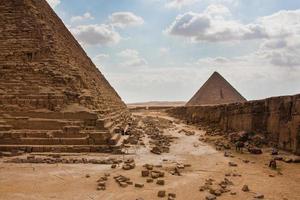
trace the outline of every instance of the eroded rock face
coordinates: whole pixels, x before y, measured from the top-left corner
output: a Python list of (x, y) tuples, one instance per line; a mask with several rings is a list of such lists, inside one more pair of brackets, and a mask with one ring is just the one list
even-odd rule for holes
[(12, 0), (1, 2), (0, 11), (0, 106), (0, 149), (9, 151), (16, 148), (28, 151), (72, 151), (72, 148), (66, 148), (70, 145), (75, 145), (78, 152), (87, 151), (98, 151), (101, 145), (105, 145), (109, 143), (116, 144), (118, 137), (113, 137), (113, 132), (126, 124), (129, 114), (126, 106), (118, 95), (70, 33), (45, 0)]
[[(200, 106), (178, 107), (169, 110), (169, 113), (173, 116), (185, 120), (189, 123), (192, 123), (211, 126), (215, 130), (220, 129), (224, 132), (230, 133), (236, 131), (243, 131), (252, 132), (263, 136), (264, 140), (268, 142), (271, 145), (277, 145), (279, 148), (290, 151), (297, 154), (300, 154), (300, 94), (292, 96), (275, 97), (262, 100), (223, 105), (211, 106)], [(262, 141), (262, 138), (257, 138), (258, 143)]]

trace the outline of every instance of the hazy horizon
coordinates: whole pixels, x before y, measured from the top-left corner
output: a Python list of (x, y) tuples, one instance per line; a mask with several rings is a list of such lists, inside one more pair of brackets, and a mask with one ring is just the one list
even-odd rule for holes
[(188, 101), (209, 77), (216, 70), (241, 93), (247, 100), (261, 99), (273, 96), (290, 95), (300, 93), (300, 3), (293, 0), (280, 1), (274, 0), (254, 0), (250, 1), (234, 0), (103, 0), (71, 0), (47, 0), (86, 51), (89, 56), (126, 103), (132, 103), (154, 101)]

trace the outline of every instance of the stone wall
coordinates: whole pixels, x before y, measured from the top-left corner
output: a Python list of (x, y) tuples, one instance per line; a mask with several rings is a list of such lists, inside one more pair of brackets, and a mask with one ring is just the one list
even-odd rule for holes
[(201, 106), (179, 107), (171, 109), (168, 112), (173, 116), (185, 120), (189, 123), (202, 124), (216, 126), (220, 127), (224, 132), (239, 131), (245, 130), (246, 131), (250, 131), (264, 135), (270, 142), (277, 144), (282, 149), (298, 154), (300, 154), (300, 94), (292, 96), (286, 96), (274, 97), (266, 99), (225, 105), (211, 106)]

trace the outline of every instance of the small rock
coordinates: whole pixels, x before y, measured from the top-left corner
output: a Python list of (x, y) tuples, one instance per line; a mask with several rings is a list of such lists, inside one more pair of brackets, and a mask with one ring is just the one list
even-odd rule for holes
[(103, 187), (107, 186), (106, 185), (106, 183), (104, 182), (100, 182), (99, 181), (98, 186)]
[(249, 185), (245, 185), (242, 187), (242, 191), (247, 192), (251, 191), (250, 190), (248, 186)]
[(135, 187), (139, 188), (143, 188), (144, 186), (144, 184), (136, 183), (135, 182)]
[(208, 195), (204, 198), (207, 200), (216, 200), (217, 197), (215, 195), (211, 194)]
[(153, 181), (154, 180), (150, 178), (145, 181), (148, 183), (152, 183)]
[(264, 195), (262, 194), (256, 194), (254, 198), (257, 199), (264, 199)]
[(229, 162), (229, 164), (228, 162), (229, 166), (233, 167), (237, 167), (238, 165), (237, 164), (233, 162)]
[(142, 178), (143, 177), (148, 177), (150, 173), (148, 170), (145, 170), (141, 171)]
[(99, 186), (98, 188), (97, 186), (97, 190), (105, 190), (107, 188), (103, 187)]
[(128, 186), (128, 184), (124, 182), (119, 182), (119, 185), (124, 188)]
[(248, 151), (252, 154), (262, 154), (262, 150), (259, 148), (255, 147), (253, 148), (248, 148)]
[(157, 196), (162, 198), (166, 196), (166, 191), (164, 190), (160, 191), (159, 190)]
[(176, 198), (176, 194), (174, 193), (170, 193), (169, 192), (168, 197), (175, 198)]
[(111, 167), (113, 169), (114, 169), (118, 166), (116, 164), (112, 164)]
[(163, 180), (157, 180), (156, 184), (159, 185), (165, 185), (165, 181)]
[(153, 171), (151, 173), (151, 177), (154, 179), (159, 178), (161, 175), (159, 172)]

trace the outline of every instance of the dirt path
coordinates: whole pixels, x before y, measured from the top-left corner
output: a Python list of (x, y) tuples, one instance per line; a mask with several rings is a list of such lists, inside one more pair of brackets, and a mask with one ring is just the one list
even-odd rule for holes
[[(147, 145), (134, 147), (128, 151), (133, 154), (124, 156), (124, 158), (135, 158), (136, 168), (128, 171), (122, 170), (120, 166), (112, 170), (110, 165), (76, 164), (17, 164), (3, 163), (4, 159), (0, 159), (0, 200), (44, 200), (48, 199), (79, 200), (111, 200), (134, 200), (138, 198), (143, 198), (144, 200), (167, 199), (167, 197), (163, 198), (158, 198), (156, 193), (160, 190), (166, 190), (167, 193), (176, 193), (176, 199), (183, 200), (193, 200), (204, 199), (208, 195), (208, 191), (200, 192), (199, 187), (203, 185), (210, 178), (215, 180), (213, 184), (222, 181), (225, 177), (234, 183), (229, 188), (232, 192), (236, 192), (236, 195), (231, 195), (229, 191), (216, 199), (228, 200), (232, 199), (243, 200), (253, 199), (257, 193), (264, 195), (264, 199), (273, 200), (296, 200), (300, 199), (299, 187), (300, 185), (300, 168), (299, 164), (278, 163), (283, 175), (279, 175), (276, 171), (270, 170), (265, 164), (268, 162), (269, 156), (268, 152), (262, 155), (238, 154), (234, 154), (234, 158), (223, 157), (223, 152), (216, 151), (214, 147), (198, 140), (199, 136), (205, 133), (195, 127), (186, 125), (181, 123), (174, 123), (173, 127), (165, 129), (163, 133), (176, 137), (170, 148), (170, 153), (164, 153), (160, 155), (153, 154), (149, 152), (149, 141), (146, 136), (143, 140)], [(142, 167), (145, 163), (163, 166), (156, 169), (165, 172), (165, 185), (161, 186), (154, 183), (146, 183), (146, 178), (141, 177)], [(117, 175), (123, 175), (128, 177), (135, 183), (140, 183), (144, 184), (144, 188), (136, 188), (132, 185), (122, 189), (112, 178)], [(186, 167), (182, 172), (182, 176), (175, 176), (170, 174), (170, 169), (177, 163), (190, 164), (192, 167)], [(97, 180), (105, 173), (110, 173), (105, 191), (97, 191)], [(141, 117), (150, 116), (157, 119), (162, 118), (174, 121), (175, 120), (162, 113), (154, 112), (135, 113)], [(122, 158), (123, 156), (100, 154), (80, 155), (80, 157), (93, 157), (102, 158), (113, 157)], [(183, 133), (178, 133), (182, 129), (194, 131), (195, 135), (187, 136)], [(244, 183), (249, 186), (251, 192), (244, 192), (241, 190)], [(230, 167), (228, 164), (229, 161), (236, 163), (238, 167)], [(242, 176), (225, 176), (225, 174), (234, 174)], [(244, 163), (243, 160), (249, 160), (249, 163)], [(89, 178), (85, 177), (87, 173), (91, 176)]]

